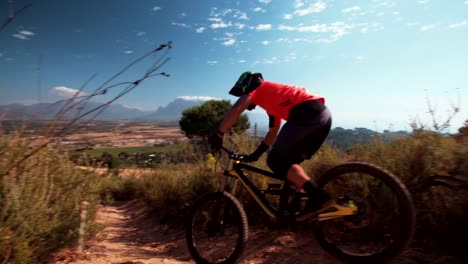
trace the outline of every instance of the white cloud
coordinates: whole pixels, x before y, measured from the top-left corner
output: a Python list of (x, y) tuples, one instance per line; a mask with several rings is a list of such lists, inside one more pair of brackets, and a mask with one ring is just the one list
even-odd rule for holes
[(308, 26), (300, 26), (296, 27), (281, 25), (277, 28), (280, 30), (292, 31), (305, 32), (326, 33), (324, 32), (341, 32), (351, 28), (351, 26), (343, 22), (333, 22), (335, 23), (327, 24), (316, 24)]
[(417, 2), (420, 4), (426, 4), (430, 2), (430, 0), (421, 0)]
[(75, 96), (82, 96), (87, 94), (76, 89), (70, 88), (63, 86), (59, 86), (51, 89), (50, 92), (54, 95), (62, 97), (69, 98)]
[(371, 23), (360, 23), (349, 25), (348, 25), (344, 28), (347, 30), (346, 32), (351, 29), (355, 29), (357, 31), (362, 32), (360, 33), (376, 32), (384, 30), (384, 28), (383, 24), (375, 22)]
[(190, 28), (191, 26), (187, 24), (184, 23), (172, 22), (172, 26), (173, 25), (185, 28)]
[(289, 62), (297, 59), (297, 57), (295, 53), (290, 53), (284, 57), (284, 61), (287, 62)]
[(196, 32), (199, 33), (203, 33), (205, 29), (205, 27), (200, 27), (196, 29)]
[(464, 4), (468, 4), (468, 0), (465, 0), (464, 3)]
[(313, 13), (319, 13), (325, 10), (327, 6), (325, 2), (321, 1), (318, 1), (308, 6), (307, 8), (303, 9), (299, 9), (293, 12), (297, 15), (300, 16), (304, 16)]
[(296, 0), (294, 6), (296, 9), (301, 7), (305, 5), (304, 1), (300, 0)]
[(461, 27), (467, 26), (468, 22), (465, 20), (463, 21), (462, 21), (458, 23), (451, 24), (450, 23), (449, 28), (453, 29)]
[(211, 9), (210, 16), (215, 17), (224, 17), (228, 15), (229, 14), (233, 13), (236, 10), (232, 9), (227, 9), (217, 10), (219, 9), (215, 7)]
[(246, 25), (241, 23), (235, 23), (234, 26), (239, 29), (242, 29), (246, 27)]
[(13, 34), (12, 36), (19, 39), (25, 40), (29, 40), (29, 38), (28, 37), (21, 34)]
[(241, 63), (245, 63), (246, 61), (247, 60), (242, 60), (242, 59), (237, 62)]
[(231, 46), (235, 44), (236, 40), (237, 39), (231, 38), (229, 39), (228, 39), (225, 41), (223, 43), (224, 46)]
[(396, 5), (395, 1), (387, 0), (383, 1), (382, 0), (379, 4), (380, 6), (384, 6), (385, 7), (390, 8)]
[[(213, 7), (210, 12), (209, 18), (207, 20), (211, 22), (208, 28), (215, 29), (219, 29), (231, 27), (235, 27), (239, 29), (243, 29), (246, 25), (237, 21), (241, 21), (250, 20), (246, 12), (236, 9), (220, 9)], [(233, 22), (229, 21), (234, 18)]]
[(26, 36), (32, 36), (36, 34), (30, 31), (24, 30), (23, 30), (18, 33)]
[(428, 31), (433, 29), (437, 26), (434, 24), (427, 24), (429, 25), (424, 25), (419, 29), (422, 31)]
[(152, 9), (152, 11), (156, 11), (161, 10), (161, 7), (157, 6), (154, 6)]
[(255, 12), (266, 12), (266, 10), (260, 7), (255, 7), (257, 8), (253, 8), (252, 11)]
[(139, 32), (138, 31), (137, 36), (142, 36), (146, 35), (146, 32)]
[[(339, 21), (340, 22), (336, 22), (329, 24), (317, 24), (306, 26), (302, 25), (296, 27), (284, 25), (279, 25), (278, 30), (291, 31), (302, 32), (323, 33), (327, 33), (331, 34), (327, 37), (320, 36), (316, 41), (319, 42), (334, 42), (336, 41), (348, 33), (354, 27), (343, 22)], [(311, 41), (302, 39), (299, 41), (306, 41), (310, 42)]]
[(218, 17), (211, 17), (207, 19), (210, 21), (215, 22), (222, 22), (222, 19)]
[(259, 64), (277, 64), (281, 62), (281, 60), (276, 57), (273, 57), (269, 59), (265, 59), (261, 61), (256, 61), (252, 64), (254, 65)]
[(249, 20), (248, 15), (247, 17), (247, 13), (238, 11), (239, 12), (235, 12), (237, 13), (232, 17), (244, 20)]
[(131, 50), (127, 50), (123, 52), (126, 54), (131, 54), (134, 52)]
[(359, 11), (362, 9), (358, 6), (353, 6), (342, 10), (343, 14), (344, 13), (352, 12)]
[(35, 35), (35, 33), (30, 31), (24, 30), (22, 30), (17, 33), (12, 35), (13, 37), (24, 40), (29, 40), (30, 38), (31, 37)]
[(180, 99), (194, 101), (200, 101), (217, 100), (221, 100), (218, 98), (206, 96), (179, 96), (181, 97), (177, 97)]
[(260, 3), (267, 4), (271, 2), (271, 0), (259, 0)]
[(269, 30), (273, 27), (272, 26), (271, 24), (260, 24), (255, 27), (255, 29), (258, 31)]
[(210, 28), (215, 29), (222, 28), (226, 28), (231, 26), (231, 24), (229, 23), (225, 23), (225, 22), (221, 20), (222, 21), (217, 22), (219, 23), (214, 23), (210, 25)]
[(218, 61), (212, 60), (214, 61), (207, 61), (207, 64), (212, 65), (218, 64)]
[(293, 18), (293, 15), (291, 14), (284, 14), (283, 17), (284, 19), (289, 20)]
[(268, 41), (262, 41), (262, 43), (261, 41), (262, 45), (268, 45), (271, 43)]

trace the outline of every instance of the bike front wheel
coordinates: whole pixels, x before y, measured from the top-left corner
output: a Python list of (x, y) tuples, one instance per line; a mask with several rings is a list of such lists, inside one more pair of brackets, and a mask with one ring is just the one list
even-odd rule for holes
[(242, 252), (243, 248), (248, 237), (248, 226), (246, 214), (242, 206), (236, 198), (229, 193), (225, 192), (212, 192), (204, 195), (198, 200), (195, 203), (190, 210), (186, 227), (186, 240), (190, 254), (197, 263), (234, 263), (238, 258)]
[(404, 184), (395, 176), (391, 173), (374, 165), (355, 162), (357, 163), (348, 163), (332, 168), (317, 180), (317, 184), (328, 192), (333, 197), (343, 203), (349, 203), (358, 208), (356, 214), (320, 221), (315, 221), (312, 226), (315, 237), (321, 246), (330, 254), (346, 262), (353, 263), (382, 263), (401, 253), (407, 246), (411, 240), (415, 229), (415, 211), (412, 199)]

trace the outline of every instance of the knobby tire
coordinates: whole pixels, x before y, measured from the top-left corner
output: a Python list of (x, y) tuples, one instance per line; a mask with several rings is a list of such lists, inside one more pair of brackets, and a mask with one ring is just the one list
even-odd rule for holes
[[(333, 184), (334, 181), (339, 181), (342, 176), (349, 174), (358, 174), (362, 173), (381, 181), (383, 186), (387, 188), (395, 198), (394, 201), (399, 207), (398, 222), (398, 236), (391, 240), (390, 244), (381, 250), (370, 254), (350, 252), (341, 248), (328, 240), (324, 230), (322, 230), (322, 225), (326, 225), (328, 220), (321, 222), (317, 221), (313, 222), (312, 227), (313, 232), (318, 242), (323, 248), (326, 251), (333, 256), (343, 261), (350, 263), (383, 263), (398, 255), (407, 247), (411, 240), (415, 230), (415, 224), (416, 220), (414, 204), (410, 194), (403, 183), (394, 175), (388, 171), (371, 164), (356, 162), (351, 163), (346, 163), (332, 168), (322, 175), (317, 181), (318, 186), (327, 190), (327, 184)], [(372, 195), (377, 196), (381, 194), (369, 194), (368, 196)]]
[[(202, 196), (195, 202), (190, 211), (186, 225), (186, 240), (189, 251), (196, 263), (203, 264), (219, 263), (224, 264), (235, 263), (242, 253), (244, 246), (248, 238), (248, 226), (247, 217), (243, 208), (239, 201), (232, 195), (226, 192), (211, 192)], [(220, 257), (216, 256), (215, 259), (208, 259), (213, 255), (217, 255), (221, 249), (199, 248), (195, 237), (199, 232), (203, 234), (208, 233), (202, 230), (197, 230), (197, 221), (203, 222), (203, 217), (206, 218), (206, 225), (218, 225), (219, 231), (215, 236), (224, 236), (226, 240), (232, 237), (232, 235), (225, 235), (224, 232), (225, 225), (234, 224), (234, 231), (238, 237), (233, 249), (227, 256)], [(205, 207), (211, 203), (214, 205), (211, 213)], [(213, 243), (213, 247), (219, 246), (220, 243), (223, 244), (223, 238), (221, 242)], [(200, 216), (202, 220), (196, 220)], [(207, 246), (211, 246), (209, 241)], [(208, 240), (214, 236), (207, 238)], [(204, 244), (200, 242), (199, 244)]]

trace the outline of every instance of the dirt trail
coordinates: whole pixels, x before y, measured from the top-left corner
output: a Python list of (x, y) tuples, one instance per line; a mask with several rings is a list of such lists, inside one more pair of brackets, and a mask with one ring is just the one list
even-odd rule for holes
[(97, 240), (88, 242), (85, 252), (86, 258), (73, 262), (79, 264), (130, 264), (169, 263), (173, 264), (180, 263), (190, 263), (190, 257), (184, 247), (184, 237), (181, 231), (170, 230), (168, 226), (156, 224), (151, 218), (149, 218), (144, 205), (136, 201), (129, 202), (118, 202), (111, 206), (99, 207), (95, 222), (105, 226), (104, 230), (99, 234)]
[[(72, 262), (78, 264), (141, 264), (164, 263), (174, 264), (185, 263), (194, 263), (191, 259), (185, 244), (185, 236), (183, 228), (175, 229), (165, 225), (158, 224), (147, 215), (144, 204), (134, 201), (117, 203), (111, 206), (101, 207), (98, 211), (96, 222), (105, 226), (99, 241), (89, 241), (85, 251), (85, 258)], [(309, 233), (303, 232), (273, 231), (251, 227), (248, 241), (241, 259), (240, 264), (273, 263), (303, 263), (326, 264), (337, 264), (341, 263), (330, 256), (322, 250)], [(430, 263), (434, 264), (451, 263), (468, 263), (468, 261), (455, 258), (451, 256), (435, 256), (424, 250), (412, 248), (394, 260), (391, 264), (407, 264)]]

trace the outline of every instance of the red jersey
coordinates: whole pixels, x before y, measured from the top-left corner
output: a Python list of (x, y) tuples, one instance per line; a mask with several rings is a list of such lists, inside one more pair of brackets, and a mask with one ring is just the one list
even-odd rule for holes
[(254, 90), (249, 95), (253, 103), (265, 109), (269, 115), (275, 117), (275, 125), (279, 126), (281, 122), (281, 119), (288, 120), (289, 114), (292, 107), (305, 101), (312, 100), (318, 100), (323, 104), (325, 104), (325, 99), (323, 96), (310, 94), (306, 88), (290, 85), (265, 81), (263, 81), (261, 85)]

